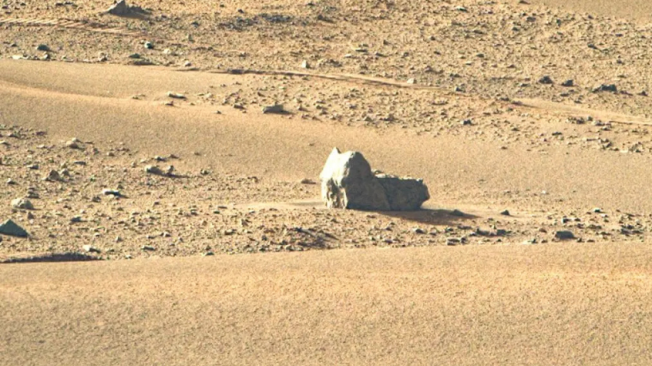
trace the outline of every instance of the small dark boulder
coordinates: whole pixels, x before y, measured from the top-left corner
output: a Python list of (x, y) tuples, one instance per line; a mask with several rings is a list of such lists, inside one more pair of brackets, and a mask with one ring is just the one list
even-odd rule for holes
[(1, 224), (0, 225), (0, 234), (11, 236), (26, 238), (30, 235), (21, 227), (11, 220), (8, 220)]

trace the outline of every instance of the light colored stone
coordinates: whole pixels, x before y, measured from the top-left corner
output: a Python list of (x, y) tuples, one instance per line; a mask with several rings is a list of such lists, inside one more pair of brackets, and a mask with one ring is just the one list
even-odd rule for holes
[(418, 210), (423, 202), (429, 199), (428, 189), (421, 180), (382, 175), (376, 176), (372, 173), (370, 165), (361, 153), (351, 151), (342, 153), (335, 147), (329, 156), (320, 176), (322, 187), (322, 198), (329, 208), (341, 208), (376, 211), (399, 211)]
[(328, 158), (320, 176), (322, 187), (322, 198), (329, 208), (342, 208), (366, 210), (388, 211), (390, 207), (383, 188), (373, 175), (369, 164), (361, 153), (351, 151), (342, 153), (335, 147)]
[(167, 93), (167, 96), (171, 98), (178, 99), (186, 99), (186, 96), (180, 93), (171, 92), (171, 91)]
[(28, 199), (22, 198), (18, 198), (11, 201), (11, 204), (13, 208), (18, 209), (33, 210), (34, 208), (33, 204)]
[(90, 253), (100, 253), (100, 250), (90, 245), (83, 245), (83, 250)]
[(82, 147), (81, 142), (76, 138), (72, 138), (71, 140), (66, 142), (66, 147), (73, 149), (81, 149)]

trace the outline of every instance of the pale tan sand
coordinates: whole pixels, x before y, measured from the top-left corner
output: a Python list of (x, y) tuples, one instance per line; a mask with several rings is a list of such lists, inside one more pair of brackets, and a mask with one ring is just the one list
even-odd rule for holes
[(645, 23), (652, 21), (652, 3), (645, 0), (625, 0), (621, 1), (609, 0), (574, 0), (570, 1), (558, 0), (532, 0), (528, 2), (534, 5), (544, 5), (552, 7), (557, 7), (582, 13), (612, 17), (616, 17), (624, 19), (631, 19)]
[(87, 263), (0, 265), (0, 308), (2, 365), (122, 365), (126, 364), (209, 365), (294, 364), (319, 365), (363, 364), (404, 365), (454, 364), (459, 365), (538, 365), (545, 364), (644, 365), (652, 362), (648, 349), (652, 327), (648, 318), (652, 288), (650, 247), (638, 244), (590, 245), (562, 245), (316, 252), (296, 254), (251, 255), (197, 259), (169, 259)]

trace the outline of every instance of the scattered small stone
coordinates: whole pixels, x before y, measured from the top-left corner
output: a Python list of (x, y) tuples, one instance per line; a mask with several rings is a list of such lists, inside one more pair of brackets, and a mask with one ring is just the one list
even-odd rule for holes
[(13, 179), (9, 178), (6, 183), (9, 185), (15, 185), (17, 184)]
[(33, 204), (28, 199), (22, 198), (18, 198), (11, 201), (11, 203), (12, 207), (16, 209), (33, 210), (34, 208)]
[(145, 165), (144, 171), (149, 174), (160, 175), (164, 175), (164, 173), (159, 167), (152, 165), (147, 165), (146, 167)]
[(573, 87), (574, 85), (574, 80), (570, 79), (565, 81), (560, 84), (564, 87)]
[(149, 49), (153, 49), (154, 47), (154, 45), (150, 42), (145, 42), (143, 46), (145, 47), (143, 48)]
[(593, 88), (592, 92), (594, 93), (603, 92), (610, 92), (617, 93), (618, 91), (617, 86), (614, 84), (602, 84), (598, 86)]
[(462, 243), (460, 239), (458, 238), (448, 238), (446, 242), (446, 245), (450, 246), (454, 246), (458, 245)]
[(500, 213), (500, 214), (504, 216), (510, 216), (510, 212), (507, 210), (505, 210)]
[(574, 234), (570, 231), (557, 231), (555, 234), (555, 238), (561, 240), (570, 240), (575, 239), (575, 238)]
[(182, 94), (179, 93), (169, 92), (168, 91), (167, 96), (176, 99), (186, 99), (186, 96)]
[(157, 249), (153, 246), (147, 245), (145, 245), (141, 247), (141, 250), (146, 251), (154, 251)]
[(546, 85), (549, 85), (554, 84), (554, 83), (551, 77), (547, 75), (545, 75), (539, 79), (539, 83)]
[(81, 149), (81, 142), (76, 138), (72, 138), (70, 141), (66, 142), (65, 146), (72, 149)]
[(27, 194), (27, 198), (33, 199), (37, 199), (41, 197), (40, 196), (36, 191), (34, 187), (29, 187), (28, 190)]
[(102, 192), (103, 195), (111, 195), (117, 197), (122, 197), (122, 193), (118, 190), (108, 189), (103, 189)]
[(305, 69), (309, 69), (310, 67), (310, 66), (307, 60), (304, 60), (301, 65), (301, 67)]
[(51, 170), (48, 175), (44, 178), (45, 181), (54, 182), (59, 182), (63, 181), (63, 179), (60, 174), (60, 173), (55, 170)]
[(464, 126), (468, 126), (473, 124), (473, 121), (470, 119), (466, 119), (461, 122), (461, 124)]
[(412, 84), (412, 85), (416, 84), (416, 79), (412, 78), (408, 79), (407, 82), (408, 84)]
[(70, 221), (72, 223), (78, 223), (82, 222), (82, 216), (78, 215), (77, 215), (73, 217), (72, 217)]
[(24, 238), (29, 236), (28, 232), (10, 219), (0, 225), (0, 234), (11, 236), (20, 237)]
[(36, 50), (40, 51), (47, 52), (51, 51), (49, 47), (47, 45), (43, 44), (39, 44), (36, 48)]
[(85, 245), (82, 247), (84, 251), (91, 253), (98, 253), (102, 252), (98, 249), (90, 245)]
[(287, 113), (284, 109), (283, 105), (279, 104), (273, 104), (275, 105), (264, 106), (262, 110), (264, 114), (282, 114)]
[(307, 178), (305, 178), (300, 181), (301, 184), (309, 185), (313, 185), (317, 184), (314, 180)]

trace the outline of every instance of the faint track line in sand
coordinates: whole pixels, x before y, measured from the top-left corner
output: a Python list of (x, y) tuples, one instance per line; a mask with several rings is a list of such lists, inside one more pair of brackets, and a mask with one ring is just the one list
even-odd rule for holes
[(571, 117), (581, 116), (582, 117), (590, 115), (595, 118), (601, 119), (607, 122), (621, 124), (645, 126), (652, 126), (652, 120), (647, 119), (644, 117), (627, 115), (622, 113), (585, 108), (538, 99), (520, 99), (515, 101), (517, 106), (531, 109), (532, 110), (544, 110), (548, 112), (559, 114)]
[[(334, 74), (305, 72), (301, 71), (277, 70), (234, 69), (229, 70), (206, 70), (210, 73), (220, 74), (241, 75), (251, 74), (256, 75), (281, 76), (311, 77), (335, 81), (364, 84), (415, 90), (435, 91), (441, 95), (460, 98), (475, 99), (480, 99), (497, 103), (506, 106), (534, 111), (539, 111), (543, 110), (550, 113), (570, 117), (592, 115), (612, 123), (647, 126), (652, 126), (652, 120), (637, 116), (633, 116), (615, 112), (585, 108), (537, 99), (515, 99), (510, 101), (498, 100), (489, 100), (480, 96), (451, 91), (439, 87), (406, 83), (388, 79), (348, 74)], [(201, 71), (196, 69), (178, 69), (175, 71)]]
[[(414, 84), (409, 84), (388, 79), (348, 74), (338, 74), (318, 73), (284, 70), (265, 70), (243, 69), (229, 70), (206, 70), (210, 73), (220, 74), (241, 75), (249, 74), (275, 76), (313, 77), (318, 78), (337, 81), (352, 82), (382, 86), (388, 86), (407, 89), (418, 90), (427, 90), (436, 91), (447, 95), (465, 97), (471, 97), (470, 95), (454, 92), (437, 87)], [(176, 71), (199, 71), (195, 69), (179, 69)]]
[(137, 37), (147, 35), (142, 32), (124, 30), (111, 27), (105, 24), (97, 23), (93, 22), (64, 19), (40, 19), (18, 18), (0, 18), (0, 25), (11, 25), (34, 26), (48, 26), (60, 28), (73, 29), (100, 33), (104, 33), (124, 36)]

